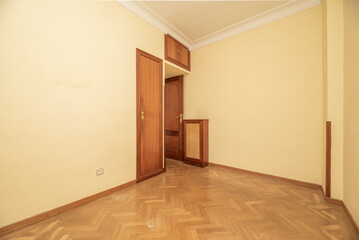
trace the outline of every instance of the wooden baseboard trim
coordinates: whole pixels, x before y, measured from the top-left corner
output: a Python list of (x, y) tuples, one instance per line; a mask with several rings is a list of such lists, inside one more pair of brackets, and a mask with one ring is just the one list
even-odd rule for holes
[(2, 236), (20, 229), (25, 227), (39, 222), (57, 215), (69, 210), (73, 209), (91, 202), (111, 194), (120, 190), (128, 187), (136, 183), (136, 179), (132, 181), (128, 182), (110, 189), (104, 191), (87, 197), (73, 202), (59, 207), (39, 214), (23, 220), (14, 223), (0, 228), (0, 236)]
[(328, 203), (336, 205), (341, 206), (348, 217), (353, 225), (358, 235), (359, 235), (359, 228), (358, 224), (357, 224), (349, 210), (346, 206), (344, 202), (344, 201), (338, 199), (327, 197), (324, 196), (327, 203)]
[(179, 161), (183, 162), (183, 159), (177, 159), (167, 155), (166, 156), (165, 158), (167, 159), (167, 158), (172, 160)]
[(359, 228), (358, 224), (357, 224), (349, 210), (346, 206), (344, 202), (343, 202), (342, 206), (347, 215), (351, 221), (358, 235), (359, 235)]
[(318, 184), (310, 183), (302, 181), (295, 180), (287, 178), (277, 176), (269, 174), (261, 173), (253, 171), (247, 170), (242, 169), (228, 166), (220, 164), (213, 163), (209, 163), (210, 166), (213, 166), (225, 168), (238, 171), (245, 173), (252, 174), (259, 176), (265, 177), (273, 179), (280, 180), (291, 183), (297, 185), (309, 188), (316, 189), (322, 189), (322, 186)]
[(340, 206), (344, 206), (342, 205), (344, 204), (342, 200), (337, 199), (329, 197), (324, 196), (325, 199), (327, 203), (329, 203)]

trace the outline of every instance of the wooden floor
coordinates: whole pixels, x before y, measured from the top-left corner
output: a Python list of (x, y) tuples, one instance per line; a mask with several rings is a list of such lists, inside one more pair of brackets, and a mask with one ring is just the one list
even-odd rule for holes
[(222, 240), (233, 239), (270, 239), (301, 240), (310, 239), (314, 240), (327, 239), (359, 239), (347, 217), (341, 207), (325, 203), (320, 191), (294, 185), (284, 182), (213, 166), (204, 169), (188, 165), (172, 160), (167, 160), (167, 172), (91, 203), (15, 232), (1, 238), (18, 240), (33, 239), (102, 239), (187, 239), (217, 239)]

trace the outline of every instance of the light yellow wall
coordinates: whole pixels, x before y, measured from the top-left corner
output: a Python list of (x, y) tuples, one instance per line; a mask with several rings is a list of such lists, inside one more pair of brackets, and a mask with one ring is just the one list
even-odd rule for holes
[(344, 0), (344, 175), (344, 202), (354, 217), (359, 226), (359, 206), (358, 202), (359, 198), (359, 67), (358, 69), (359, 58), (359, 1), (355, 0)]
[(199, 49), (192, 52), (191, 65), (191, 74), (185, 78), (184, 101), (185, 118), (209, 118), (210, 144), (210, 161), (212, 162), (318, 184), (322, 184), (323, 179), (322, 172), (324, 155), (323, 138), (323, 105), (322, 34), (322, 5), (313, 8)]
[[(101, 1), (31, 1), (1, 0), (0, 5), (0, 202), (0, 227), (85, 197), (135, 179), (136, 173), (135, 163), (136, 159), (136, 111), (136, 47), (163, 59), (163, 34), (115, 2)], [(94, 170), (100, 166), (105, 168), (104, 175), (97, 177)]]
[(327, 66), (326, 70), (327, 82), (327, 120), (332, 122), (332, 134), (331, 163), (331, 193), (331, 197), (339, 199), (343, 199), (343, 110), (344, 92), (343, 87), (344, 83), (343, 74), (343, 46), (344, 42), (343, 35), (343, 0), (328, 0), (326, 3), (326, 26), (323, 26), (326, 28), (327, 50)]

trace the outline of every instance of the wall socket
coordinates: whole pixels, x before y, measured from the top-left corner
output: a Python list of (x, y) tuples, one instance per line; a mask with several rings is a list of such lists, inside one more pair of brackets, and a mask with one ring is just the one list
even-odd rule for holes
[(104, 174), (104, 168), (97, 168), (96, 171), (96, 175), (98, 176)]

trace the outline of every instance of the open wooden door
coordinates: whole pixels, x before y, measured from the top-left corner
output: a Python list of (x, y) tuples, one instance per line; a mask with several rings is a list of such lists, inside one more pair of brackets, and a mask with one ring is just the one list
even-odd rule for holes
[(136, 50), (137, 66), (137, 117), (136, 119), (137, 123), (137, 182), (141, 181), (158, 174), (164, 172), (163, 163), (163, 153), (162, 140), (163, 136), (162, 121), (162, 60), (138, 49)]
[(167, 158), (183, 161), (183, 76), (177, 76), (165, 80), (165, 154)]

